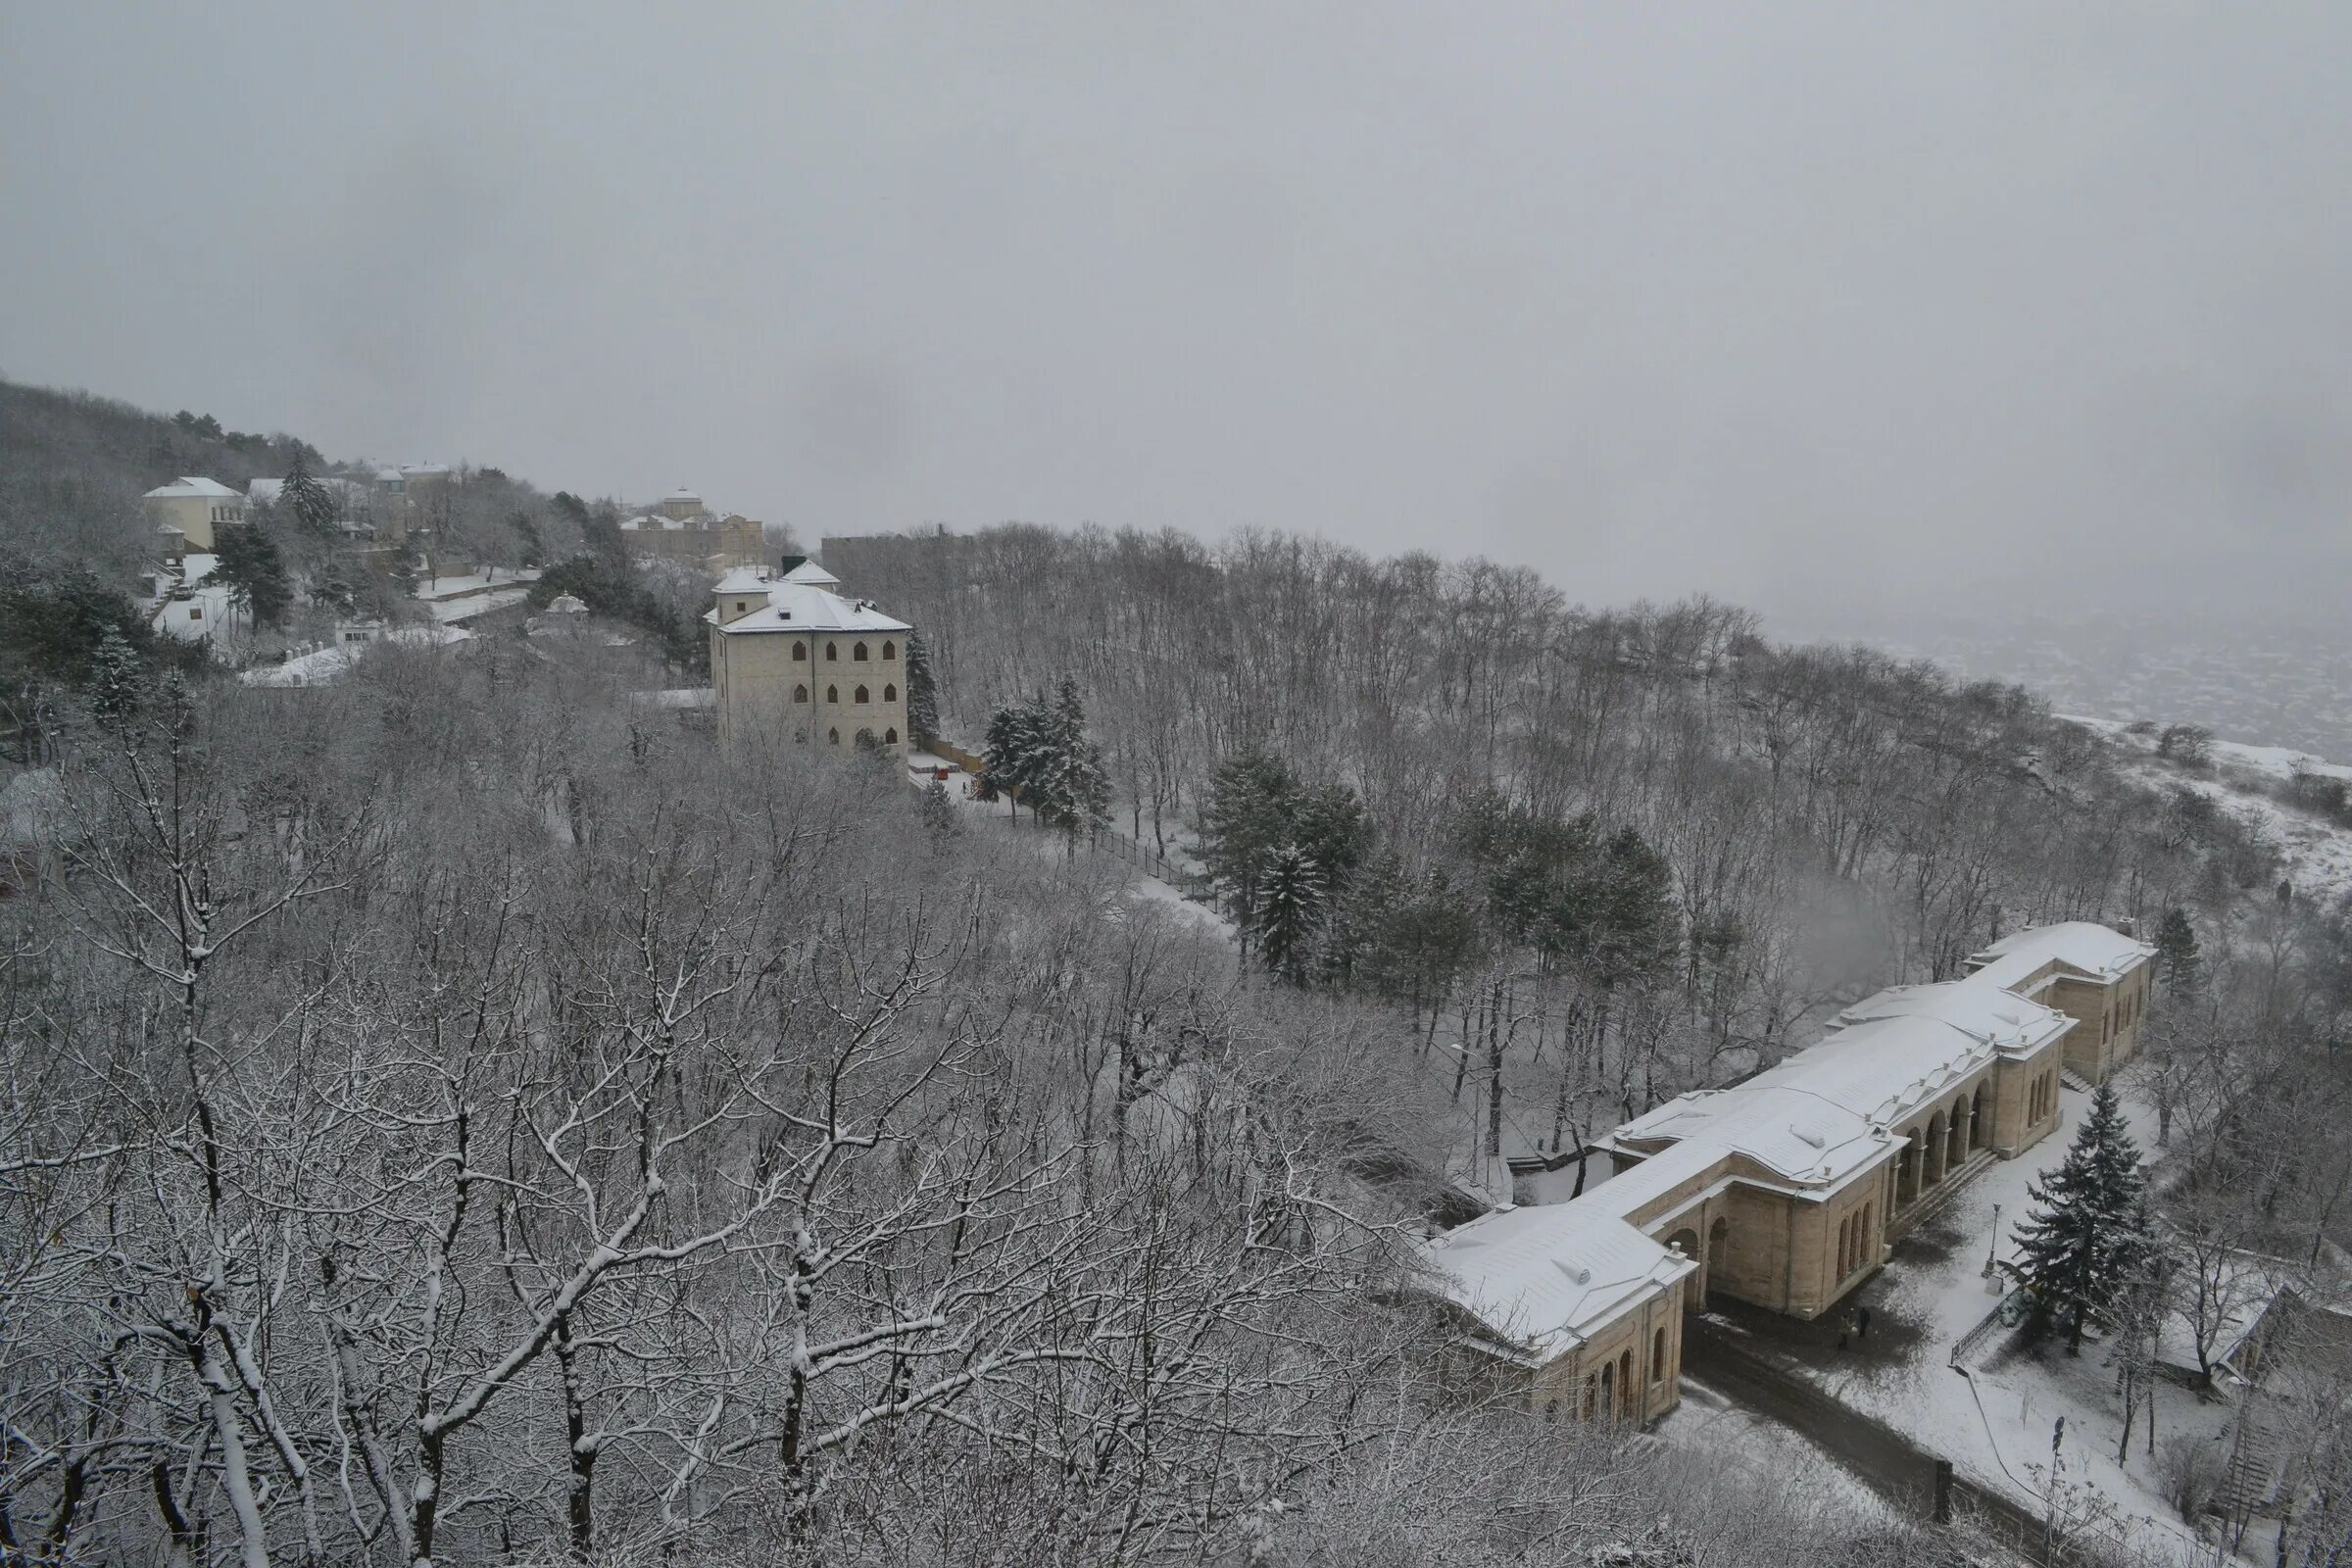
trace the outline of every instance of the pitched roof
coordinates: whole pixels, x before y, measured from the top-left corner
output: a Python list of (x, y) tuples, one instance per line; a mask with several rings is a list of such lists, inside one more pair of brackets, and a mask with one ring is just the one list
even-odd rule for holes
[(160, 486), (145, 493), (146, 498), (196, 497), (243, 499), (238, 492), (209, 477), (197, 476), (183, 476), (170, 484)]
[(1503, 1343), (1540, 1364), (1574, 1347), (1622, 1306), (1695, 1270), (1696, 1262), (1657, 1244), (1621, 1219), (1573, 1203), (1503, 1208), (1426, 1243), (1423, 1261), (1442, 1278), (1446, 1295), (1476, 1317)]
[(781, 580), (788, 583), (806, 584), (828, 588), (840, 586), (841, 580), (812, 561), (804, 561), (783, 574)]
[(2156, 949), (2096, 922), (2072, 921), (2018, 930), (1970, 957), (1969, 962), (1983, 970), (1998, 969), (2002, 977), (2021, 978), (2052, 959), (2103, 981), (2114, 978), (2153, 956)]
[[(813, 585), (766, 581), (767, 606), (717, 626), (720, 632), (730, 635), (795, 631), (904, 632), (911, 629), (909, 624), (880, 612), (864, 601), (852, 601)], [(749, 589), (728, 587), (740, 574), (731, 572), (722, 582), (718, 592), (745, 592)], [(705, 615), (706, 620), (717, 623), (715, 609)]]
[[(1741, 1157), (1772, 1174), (1771, 1186), (1819, 1199), (1902, 1147), (1905, 1138), (1893, 1129), (1996, 1056), (2039, 1052), (2074, 1026), (2068, 1016), (2008, 990), (2001, 974), (1983, 969), (1958, 981), (1889, 987), (1839, 1012), (1815, 1044), (1738, 1086), (1683, 1095), (1619, 1127), (1608, 1141), (1646, 1157), (1566, 1203), (1495, 1211), (1430, 1241), (1422, 1250), (1443, 1294), (1488, 1326), (1506, 1352), (1541, 1361), (1555, 1356), (1654, 1283), (1670, 1282), (1695, 1265), (1643, 1234), (1633, 1220), (1648, 1203)], [(2033, 955), (2047, 950), (2086, 962), (2140, 947), (2104, 927), (2076, 923), (2012, 938), (1997, 947)]]

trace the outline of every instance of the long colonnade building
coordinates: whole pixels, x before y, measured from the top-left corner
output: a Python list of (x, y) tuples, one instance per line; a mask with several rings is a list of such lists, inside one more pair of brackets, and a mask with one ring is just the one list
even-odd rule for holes
[(1733, 1088), (1685, 1094), (1619, 1127), (1602, 1144), (1614, 1174), (1571, 1202), (1501, 1208), (1426, 1243), (1427, 1290), (1449, 1306), (1474, 1348), (1527, 1371), (1538, 1406), (1593, 1419), (1650, 1421), (1678, 1402), (1683, 1318), (1716, 1293), (1804, 1319), (1824, 1314), (1881, 1267), (1888, 1247), (1991, 1159), (2014, 1157), (2057, 1126), (2062, 1076), (2096, 1083), (2132, 1055), (2149, 995), (2154, 949), (2101, 924), (2072, 922), (2023, 930), (1969, 959), (1961, 980), (1888, 988), (1838, 1013), (1816, 1044)]

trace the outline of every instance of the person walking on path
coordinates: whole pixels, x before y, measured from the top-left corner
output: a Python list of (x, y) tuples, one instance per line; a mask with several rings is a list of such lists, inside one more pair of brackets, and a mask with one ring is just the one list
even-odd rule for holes
[(1872, 1313), (1866, 1305), (1856, 1309), (1857, 1332), (1856, 1339), (1858, 1343), (1866, 1341), (1872, 1322)]
[(1838, 1319), (1838, 1349), (1844, 1352), (1849, 1347), (1849, 1342), (1856, 1332), (1857, 1324), (1855, 1313), (1849, 1308)]

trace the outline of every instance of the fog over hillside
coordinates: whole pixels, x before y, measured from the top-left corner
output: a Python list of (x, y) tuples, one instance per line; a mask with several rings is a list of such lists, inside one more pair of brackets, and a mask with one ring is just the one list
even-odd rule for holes
[(1822, 0), (1748, 5), (1339, 0), (990, 4), (20, 0), (0, 32), (0, 1568), (2318, 1568), (2352, 1548), (2352, 4)]

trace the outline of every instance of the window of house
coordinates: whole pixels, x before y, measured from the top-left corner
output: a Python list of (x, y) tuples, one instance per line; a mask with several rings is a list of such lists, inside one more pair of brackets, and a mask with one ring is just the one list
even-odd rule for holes
[(829, 731), (828, 738), (830, 744), (838, 746), (840, 742), (840, 733), (838, 728), (834, 728)]
[(838, 658), (837, 645), (828, 641), (825, 651), (826, 662), (837, 662)]
[(897, 657), (895, 642), (885, 641), (882, 647), (881, 657), (885, 661), (895, 661)]
[(805, 685), (795, 685), (793, 701), (797, 703), (807, 703), (808, 699), (808, 688)]
[(199, 621), (203, 618), (201, 606), (191, 604), (188, 608), (188, 617), (190, 621)]
[(1665, 1329), (1661, 1328), (1654, 1333), (1651, 1376), (1653, 1383), (1662, 1381), (1666, 1378), (1667, 1358), (1667, 1334)]
[(898, 744), (899, 737), (895, 727), (886, 728), (884, 739), (886, 744), (894, 745)]
[(885, 703), (894, 703), (899, 699), (895, 683), (886, 683), (883, 693), (883, 699)]
[(792, 659), (796, 662), (804, 661), (807, 656), (807, 649), (804, 643), (797, 641), (792, 646)]
[(854, 701), (859, 705), (866, 705), (869, 701), (868, 688), (861, 685), (855, 688)]
[(828, 686), (826, 692), (826, 700), (828, 704), (839, 704), (838, 688), (834, 686)]

